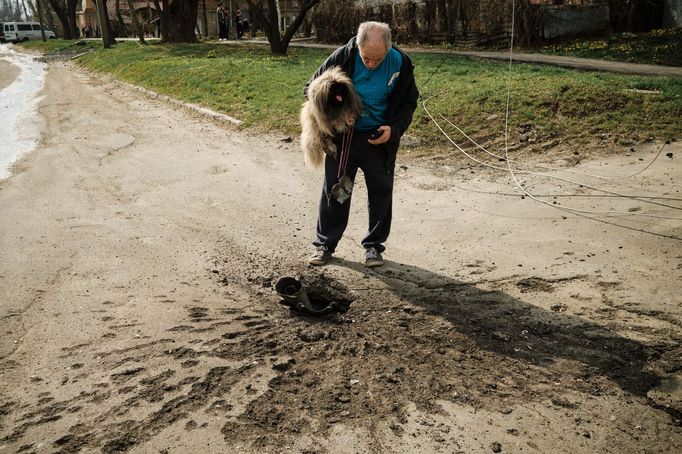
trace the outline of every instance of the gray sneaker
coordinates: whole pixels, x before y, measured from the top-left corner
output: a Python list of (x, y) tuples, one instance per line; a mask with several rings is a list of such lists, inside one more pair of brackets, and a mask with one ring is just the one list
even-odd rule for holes
[(364, 264), (368, 267), (375, 267), (383, 265), (384, 261), (382, 256), (380, 252), (375, 247), (371, 247), (366, 249), (365, 256), (365, 260)]
[(309, 264), (318, 266), (326, 264), (332, 257), (332, 253), (328, 250), (327, 246), (317, 246), (314, 254), (310, 256), (308, 260)]

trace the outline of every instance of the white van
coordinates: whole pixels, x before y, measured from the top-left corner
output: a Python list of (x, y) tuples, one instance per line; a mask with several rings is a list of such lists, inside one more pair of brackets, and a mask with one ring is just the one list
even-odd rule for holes
[[(32, 40), (41, 40), (42, 36), (39, 22), (3, 22), (4, 38), (7, 41), (18, 42)], [(56, 37), (54, 32), (45, 27), (44, 29), (46, 38), (53, 39)]]

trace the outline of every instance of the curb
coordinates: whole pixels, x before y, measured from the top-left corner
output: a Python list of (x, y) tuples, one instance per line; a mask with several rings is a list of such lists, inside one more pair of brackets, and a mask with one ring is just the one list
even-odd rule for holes
[(156, 92), (125, 82), (119, 80), (112, 77), (110, 80), (114, 81), (132, 90), (140, 92), (153, 99), (161, 100), (170, 104), (179, 106), (216, 120), (228, 122), (238, 126), (242, 124), (242, 121), (228, 115), (220, 113), (193, 103), (188, 103), (169, 96), (160, 94)]

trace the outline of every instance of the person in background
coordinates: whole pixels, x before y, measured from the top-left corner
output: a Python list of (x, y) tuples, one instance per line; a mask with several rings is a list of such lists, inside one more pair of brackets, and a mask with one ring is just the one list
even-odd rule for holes
[(225, 9), (222, 1), (218, 1), (218, 6), (216, 12), (217, 19), (218, 23), (219, 35), (219, 41), (228, 40), (229, 26), (229, 19), (227, 10)]
[(239, 9), (237, 9), (235, 18), (237, 34), (237, 39), (241, 39), (243, 35), (244, 31), (241, 12)]

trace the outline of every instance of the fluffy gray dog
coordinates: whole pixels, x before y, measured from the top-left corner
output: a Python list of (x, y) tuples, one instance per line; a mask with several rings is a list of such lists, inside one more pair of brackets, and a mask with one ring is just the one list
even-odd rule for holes
[(336, 146), (333, 141), (335, 134), (347, 131), (362, 111), (362, 103), (353, 86), (352, 81), (343, 71), (340, 67), (332, 67), (311, 82), (308, 88), (308, 100), (303, 104), (300, 117), (302, 127), (301, 144), (304, 154), (305, 164), (316, 169), (321, 167), (325, 153), (329, 154), (338, 159)]

